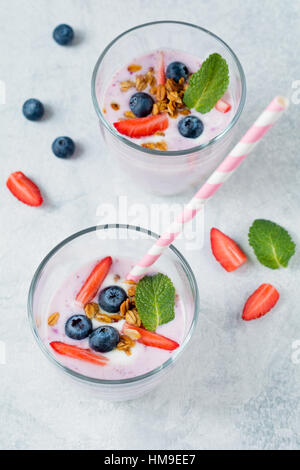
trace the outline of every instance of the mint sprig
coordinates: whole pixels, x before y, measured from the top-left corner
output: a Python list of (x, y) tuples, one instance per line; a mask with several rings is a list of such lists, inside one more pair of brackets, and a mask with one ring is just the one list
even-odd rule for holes
[(264, 265), (272, 269), (277, 269), (281, 267), (287, 267), (290, 259), (294, 255), (296, 246), (288, 232), (284, 228), (277, 224), (268, 220), (260, 219), (256, 219), (253, 223), (249, 231), (249, 242), (252, 247), (259, 262)]
[(146, 276), (138, 282), (135, 297), (136, 306), (144, 327), (150, 331), (155, 331), (158, 326), (169, 322), (174, 319), (175, 315), (174, 307), (175, 305), (175, 289), (171, 280), (164, 274), (159, 273), (152, 276)]
[(227, 62), (219, 53), (213, 53), (206, 59), (199, 70), (191, 76), (188, 87), (185, 92), (183, 100), (186, 106), (190, 109), (194, 108), (199, 112), (203, 114), (207, 113), (215, 106), (219, 99), (223, 96), (227, 89), (229, 84), (229, 71)]

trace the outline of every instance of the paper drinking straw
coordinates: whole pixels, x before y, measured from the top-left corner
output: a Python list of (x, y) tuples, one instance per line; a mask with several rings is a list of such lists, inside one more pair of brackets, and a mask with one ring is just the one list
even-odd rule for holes
[(267, 132), (281, 116), (284, 110), (288, 108), (289, 102), (287, 98), (280, 96), (276, 96), (272, 101), (226, 158), (222, 162), (217, 169), (202, 186), (192, 199), (185, 207), (183, 211), (156, 242), (135, 267), (130, 272), (127, 279), (136, 282), (145, 275), (149, 268), (153, 265), (163, 252), (183, 230), (184, 224), (193, 219), (198, 212), (204, 205), (236, 170), (242, 162), (253, 150)]

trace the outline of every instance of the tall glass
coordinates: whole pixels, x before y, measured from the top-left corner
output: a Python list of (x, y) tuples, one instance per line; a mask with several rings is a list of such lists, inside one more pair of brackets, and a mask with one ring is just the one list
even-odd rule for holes
[(85, 376), (63, 365), (42, 339), (47, 323), (48, 317), (47, 313), (49, 304), (54, 295), (69, 275), (77, 271), (80, 266), (103, 256), (121, 257), (125, 256), (137, 260), (146, 252), (159, 236), (140, 227), (117, 224), (104, 226), (92, 227), (71, 236), (53, 249), (40, 264), (32, 280), (28, 300), (28, 311), (29, 321), (35, 338), (40, 348), (49, 360), (53, 364), (65, 375), (70, 377), (81, 383), (95, 388), (99, 397), (108, 400), (126, 400), (135, 398), (149, 391), (160, 383), (163, 378), (168, 374), (189, 343), (197, 322), (199, 310), (199, 296), (196, 280), (190, 267), (185, 259), (175, 247), (170, 246), (164, 254), (158, 261), (156, 266), (157, 270), (169, 274), (185, 307), (185, 314), (184, 339), (181, 345), (164, 364), (143, 375), (127, 379), (117, 380), (101, 380)]
[[(196, 185), (200, 186), (221, 162), (232, 144), (237, 126), (236, 126), (244, 106), (246, 95), (246, 84), (243, 69), (236, 55), (224, 41), (212, 33), (196, 25), (174, 21), (159, 21), (138, 26), (125, 32), (112, 41), (105, 49), (97, 61), (92, 78), (92, 96), (95, 109), (99, 119), (101, 132), (110, 152), (109, 158), (118, 164), (123, 174), (127, 174), (133, 181), (135, 185), (139, 185), (145, 190), (158, 195), (170, 195), (183, 192)], [(228, 126), (218, 135), (206, 143), (185, 150), (175, 151), (161, 151), (144, 148), (136, 144), (119, 134), (106, 120), (103, 111), (103, 99), (105, 92), (115, 73), (123, 66), (134, 58), (148, 53), (154, 50), (167, 48), (181, 51), (204, 59), (211, 53), (217, 52), (225, 58), (229, 66), (230, 76), (229, 90), (233, 99), (234, 115)]]

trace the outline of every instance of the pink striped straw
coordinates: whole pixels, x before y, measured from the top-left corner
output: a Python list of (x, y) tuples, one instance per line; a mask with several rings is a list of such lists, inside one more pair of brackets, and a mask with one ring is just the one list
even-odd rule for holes
[(165, 250), (183, 230), (184, 224), (194, 218), (204, 205), (236, 170), (245, 158), (250, 154), (266, 133), (282, 115), (283, 111), (287, 109), (289, 102), (287, 98), (277, 95), (246, 133), (241, 140), (235, 147), (198, 191), (193, 198), (185, 207), (183, 211), (156, 242), (147, 253), (131, 271), (126, 279), (137, 282), (157, 260)]

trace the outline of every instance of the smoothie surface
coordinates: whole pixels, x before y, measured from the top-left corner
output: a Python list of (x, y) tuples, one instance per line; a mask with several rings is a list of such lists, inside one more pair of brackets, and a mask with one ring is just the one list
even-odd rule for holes
[[(131, 355), (127, 355), (122, 351), (117, 349), (101, 355), (110, 360), (105, 366), (96, 365), (61, 355), (56, 354), (57, 359), (65, 366), (85, 376), (98, 379), (106, 379), (115, 380), (131, 378), (144, 374), (160, 366), (172, 356), (172, 351), (146, 346), (138, 342), (131, 348)], [(89, 342), (88, 338), (79, 341), (70, 339), (65, 332), (65, 325), (68, 319), (74, 315), (85, 315), (85, 310), (75, 301), (76, 295), (97, 263), (97, 259), (80, 268), (77, 272), (69, 276), (59, 288), (50, 303), (48, 310), (48, 319), (54, 312), (59, 312), (59, 320), (54, 326), (50, 326), (46, 323), (42, 338), (48, 346), (51, 342), (60, 342), (86, 349), (89, 349)], [(175, 309), (175, 319), (157, 328), (156, 333), (167, 337), (181, 344), (185, 334), (185, 319), (184, 308), (180, 299), (176, 294)], [(135, 263), (131, 260), (126, 258), (114, 258), (109, 273), (101, 286), (100, 291), (109, 286), (116, 285), (121, 287), (127, 292), (131, 285), (125, 282), (126, 276)], [(110, 325), (115, 328), (121, 333), (124, 326), (124, 319)], [(92, 321), (94, 329), (107, 324), (94, 319)], [(98, 302), (98, 292), (92, 302)]]
[[(183, 63), (187, 68), (190, 75), (198, 71), (204, 58), (198, 58), (183, 52), (165, 49), (167, 50), (155, 51), (140, 57), (135, 57), (114, 75), (105, 93), (103, 102), (101, 102), (98, 92), (98, 100), (100, 105), (109, 124), (113, 127), (115, 123), (125, 119), (130, 119), (130, 98), (139, 91), (149, 94), (153, 99), (155, 104), (157, 102), (156, 91), (159, 79), (158, 72), (159, 65), (162, 55), (164, 62), (164, 69), (166, 70), (169, 64), (177, 61)], [(184, 113), (188, 112), (187, 108), (178, 109), (172, 117), (170, 113), (168, 115), (168, 128), (153, 135), (138, 138), (126, 136), (127, 138), (138, 145), (159, 150), (164, 150), (179, 151), (198, 146), (206, 143), (224, 131), (232, 120), (234, 115), (234, 102), (229, 88), (223, 98), (231, 107), (228, 112), (222, 112), (215, 108), (208, 113), (202, 114), (194, 110), (190, 111), (192, 116), (195, 116), (201, 120), (203, 124), (203, 132), (199, 137), (193, 138), (188, 138), (181, 135), (178, 129), (179, 121), (186, 117)], [(153, 75), (155, 82), (151, 79), (144, 88), (143, 81), (149, 73), (153, 71)], [(133, 85), (138, 83), (137, 88)], [(126, 87), (126, 82), (128, 85), (128, 90)], [(135, 118), (134, 114), (131, 118)], [(138, 82), (140, 79), (141, 85)]]

